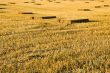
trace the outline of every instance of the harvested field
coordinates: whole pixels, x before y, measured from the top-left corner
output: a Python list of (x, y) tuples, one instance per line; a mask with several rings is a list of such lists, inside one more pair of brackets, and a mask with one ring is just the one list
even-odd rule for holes
[(110, 0), (0, 0), (0, 73), (110, 73), (110, 4)]

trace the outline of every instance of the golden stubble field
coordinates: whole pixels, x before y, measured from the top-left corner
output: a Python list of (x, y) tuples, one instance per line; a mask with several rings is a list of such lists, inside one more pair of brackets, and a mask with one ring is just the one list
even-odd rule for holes
[(0, 73), (110, 73), (110, 0), (0, 0)]

